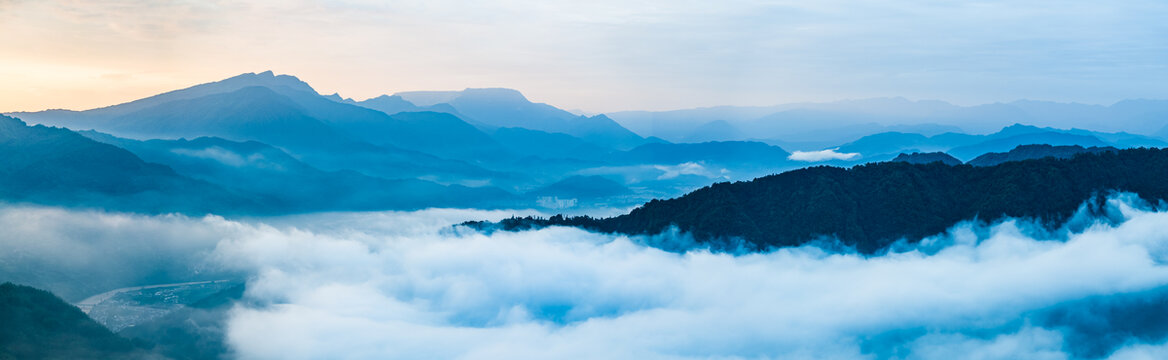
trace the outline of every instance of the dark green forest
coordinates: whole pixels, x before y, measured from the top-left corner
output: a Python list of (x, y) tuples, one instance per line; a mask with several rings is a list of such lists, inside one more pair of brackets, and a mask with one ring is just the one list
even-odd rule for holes
[(700, 242), (713, 242), (739, 237), (755, 249), (796, 246), (827, 237), (833, 237), (863, 253), (875, 253), (901, 239), (911, 242), (943, 232), (960, 221), (974, 219), (988, 224), (1007, 217), (1032, 219), (1048, 226), (1060, 225), (1084, 203), (1099, 204), (1113, 192), (1131, 192), (1154, 204), (1168, 198), (1168, 150), (1142, 148), (1109, 152), (1079, 154), (1069, 159), (1048, 158), (1004, 163), (987, 167), (896, 162), (871, 163), (848, 168), (822, 166), (796, 170), (743, 182), (712, 184), (676, 199), (651, 201), (624, 215), (608, 218), (554, 216), (550, 218), (511, 218), (498, 223), (470, 222), (464, 224), (474, 227), (512, 230), (553, 225), (576, 226), (605, 233), (657, 234), (674, 225)]
[(79, 309), (46, 291), (6, 282), (0, 285), (0, 359), (139, 359), (156, 358), (144, 349), (144, 345), (119, 336), (91, 319)]
[(50, 292), (27, 286), (6, 282), (0, 285), (0, 360), (15, 359), (159, 359), (194, 360), (231, 358), (225, 340), (225, 328), (229, 310), (242, 296), (244, 289), (242, 283), (197, 300), (163, 316), (114, 333), (91, 318), (75, 306), (66, 302)]

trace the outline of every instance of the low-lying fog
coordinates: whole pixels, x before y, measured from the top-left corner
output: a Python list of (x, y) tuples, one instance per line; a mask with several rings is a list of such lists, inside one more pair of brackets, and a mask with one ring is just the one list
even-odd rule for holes
[[(247, 279), (246, 302), (230, 311), (228, 342), (239, 357), (251, 359), (382, 358), (599, 358), (1011, 358), (1053, 359), (1110, 356), (1118, 358), (1168, 358), (1168, 324), (1129, 319), (1168, 314), (1168, 212), (1153, 212), (1128, 195), (1110, 199), (1106, 221), (1080, 216), (1058, 232), (1040, 231), (1026, 221), (1010, 221), (987, 227), (964, 223), (913, 248), (878, 256), (835, 253), (811, 246), (750, 254), (713, 253), (699, 248), (675, 253), (644, 245), (691, 241), (675, 234), (647, 238), (597, 234), (571, 228), (485, 234), (449, 226), (460, 221), (505, 218), (513, 212), (464, 210), (430, 210), (414, 212), (339, 213), (233, 220), (218, 217), (150, 216), (10, 205), (0, 209), (1, 279), (47, 288), (72, 301), (116, 287), (173, 281), (234, 277)], [(1152, 313), (1127, 314), (1134, 309), (1154, 309)]]

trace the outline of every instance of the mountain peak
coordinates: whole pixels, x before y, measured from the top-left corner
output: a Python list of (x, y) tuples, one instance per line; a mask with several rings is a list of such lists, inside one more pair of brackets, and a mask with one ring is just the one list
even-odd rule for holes
[(1003, 135), (1014, 135), (1037, 132), (1043, 130), (1040, 128), (1035, 126), (1022, 124), (1020, 123), (1016, 123), (1014, 124), (1003, 128), (997, 133)]
[(893, 162), (906, 162), (912, 164), (921, 164), (940, 163), (951, 166), (961, 165), (963, 163), (958, 159), (953, 157), (943, 152), (913, 152), (911, 153), (901, 153), (895, 158), (890, 161)]
[(0, 114), (0, 138), (13, 134), (27, 126), (27, 124), (20, 119)]
[(241, 88), (251, 86), (260, 86), (272, 88), (284, 87), (289, 89), (317, 94), (317, 93), (310, 85), (296, 77), (291, 75), (276, 75), (270, 70), (259, 73), (245, 73), (211, 84), (217, 84)]

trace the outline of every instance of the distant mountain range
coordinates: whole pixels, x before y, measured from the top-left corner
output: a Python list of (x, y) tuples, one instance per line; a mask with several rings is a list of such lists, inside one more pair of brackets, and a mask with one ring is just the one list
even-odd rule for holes
[(0, 149), (9, 155), (0, 160), (0, 200), (71, 206), (97, 207), (114, 210), (156, 212), (252, 214), (334, 210), (388, 209), (415, 209), (434, 206), (472, 207), (514, 206), (517, 198), (503, 190), (489, 187), (472, 188), (456, 185), (447, 186), (416, 179), (391, 180), (373, 177), (350, 171), (322, 171), (305, 164), (276, 148), (257, 142), (235, 142), (217, 138), (200, 138), (193, 140), (128, 140), (90, 131), (82, 135), (65, 129), (26, 125), (17, 119), (0, 116)]
[(466, 224), (481, 228), (500, 227), (507, 230), (553, 225), (577, 226), (597, 231), (633, 234), (657, 234), (673, 225), (705, 243), (722, 243), (739, 238), (751, 249), (801, 245), (824, 238), (835, 239), (864, 253), (875, 253), (902, 239), (912, 242), (940, 233), (960, 221), (971, 219), (990, 222), (1008, 217), (1037, 220), (1046, 224), (1060, 224), (1085, 202), (1094, 204), (1110, 191), (1132, 192), (1153, 203), (1168, 199), (1168, 149), (1132, 149), (1114, 151), (1085, 151), (1067, 159), (1048, 157), (1032, 160), (1006, 162), (992, 166), (951, 166), (936, 162), (925, 164), (898, 162), (874, 163), (851, 168), (815, 167), (791, 171), (746, 182), (718, 183), (674, 199), (650, 201), (625, 215), (601, 219), (588, 217), (514, 218), (496, 224), (471, 222)]
[(1094, 147), (1086, 148), (1077, 145), (1063, 146), (1055, 146), (1044, 144), (1035, 144), (1031, 145), (1021, 145), (1007, 152), (992, 152), (983, 154), (965, 163), (943, 152), (913, 153), (901, 153), (890, 162), (904, 162), (914, 164), (921, 164), (940, 163), (952, 166), (966, 164), (974, 166), (994, 166), (1004, 163), (1009, 162), (1049, 158), (1066, 159), (1078, 154), (1086, 153), (1116, 152), (1120, 150), (1113, 147)]
[(257, 195), (271, 202), (273, 207), (285, 213), (292, 212), (330, 210), (361, 210), (414, 209), (435, 206), (460, 207), (498, 207), (517, 203), (517, 198), (501, 189), (488, 187), (471, 188), (459, 185), (442, 185), (429, 181), (414, 179), (387, 179), (370, 176), (350, 170), (324, 171), (302, 162), (279, 149), (259, 142), (237, 142), (211, 137), (202, 137), (191, 140), (155, 140), (141, 141), (118, 138), (88, 130), (82, 134), (92, 139), (124, 148), (147, 161), (167, 165), (182, 175), (216, 184), (240, 193)]
[(945, 165), (954, 166), (964, 164), (960, 160), (942, 152), (931, 152), (923, 153), (915, 152), (910, 154), (902, 153), (890, 161), (893, 162), (904, 162), (912, 164), (923, 164), (940, 163)]
[(1082, 153), (1091, 153), (1114, 152), (1120, 151), (1113, 147), (1095, 147), (1085, 148), (1081, 146), (1074, 145), (1070, 146), (1055, 146), (1043, 144), (1037, 145), (1025, 145), (1019, 146), (1005, 153), (986, 153), (971, 160), (966, 164), (977, 166), (993, 166), (1008, 162), (1048, 158), (1066, 159)]
[(553, 133), (562, 133), (574, 136), (599, 145), (622, 149), (627, 149), (646, 143), (645, 139), (626, 129), (603, 114), (591, 117), (579, 116), (546, 104), (529, 102), (520, 92), (511, 89), (491, 88), (446, 92), (410, 92), (394, 94), (404, 100), (432, 106), (446, 103), (458, 112), (489, 130), (493, 128), (511, 128), (516, 127)]
[(863, 155), (859, 160), (865, 162), (886, 160), (901, 152), (931, 152), (942, 151), (957, 158), (968, 161), (979, 155), (990, 152), (1005, 152), (1021, 145), (1043, 144), (1061, 146), (1077, 145), (1086, 147), (1109, 146), (1120, 148), (1168, 146), (1168, 142), (1153, 137), (1123, 133), (1106, 133), (1075, 129), (1064, 130), (1015, 124), (988, 135), (972, 135), (960, 133), (945, 133), (929, 136), (912, 133), (888, 132), (873, 134), (839, 146), (838, 152), (859, 153)]
[[(1014, 123), (1030, 124), (1043, 127), (1077, 128), (1105, 132), (1126, 132), (1164, 137), (1168, 136), (1168, 100), (1124, 100), (1108, 106), (1026, 100), (973, 106), (959, 106), (936, 100), (913, 101), (902, 98), (877, 98), (823, 103), (800, 103), (757, 107), (726, 106), (657, 112), (635, 111), (609, 113), (611, 118), (642, 136), (655, 136), (671, 141), (685, 141), (696, 136), (702, 140), (744, 140), (751, 139), (792, 142), (822, 140), (839, 143), (869, 133), (893, 131), (934, 135), (947, 132), (987, 133)], [(700, 136), (709, 129), (715, 129), (720, 136)]]
[(252, 212), (266, 212), (274, 210), (265, 206), (265, 199), (243, 195), (210, 183), (182, 176), (167, 166), (145, 162), (130, 152), (116, 146), (100, 143), (65, 129), (40, 126), (28, 126), (19, 120), (0, 115), (0, 150), (6, 155), (0, 159), (0, 198), (8, 201), (70, 206), (77, 205), (99, 206), (107, 209), (136, 211), (205, 213), (213, 210), (246, 209)]
[[(496, 88), (396, 93), (360, 101), (319, 93), (298, 78), (269, 72), (250, 73), (103, 108), (82, 111), (60, 110), (9, 114), (28, 122), (80, 131), (91, 140), (124, 149), (153, 171), (151, 180), (134, 172), (100, 173), (113, 167), (67, 168), (110, 183), (141, 182), (128, 196), (84, 182), (61, 192), (13, 187), (6, 199), (46, 203), (107, 204), (119, 209), (196, 212), (223, 207), (243, 212), (402, 209), (436, 206), (505, 207), (543, 207), (538, 200), (552, 193), (584, 211), (589, 206), (633, 205), (653, 198), (674, 197), (718, 181), (739, 181), (813, 165), (849, 166), (891, 160), (900, 154), (943, 152), (961, 161), (1026, 145), (1132, 148), (1168, 146), (1168, 142), (1147, 134), (1165, 126), (1157, 101), (1128, 101), (1108, 107), (1032, 102), (960, 107), (941, 102), (879, 99), (766, 107), (724, 107), (651, 113), (641, 112), (580, 116), (547, 104), (533, 103), (516, 90)], [(977, 118), (980, 129), (1008, 120), (1038, 120), (1067, 115), (1094, 130), (1064, 129), (1015, 124), (985, 135), (963, 133), (968, 124), (944, 121)], [(176, 209), (170, 200), (138, 198), (189, 188), (195, 199)], [(13, 184), (48, 186), (35, 172), (9, 170)], [(823, 152), (829, 156), (792, 156), (791, 150)], [(594, 188), (579, 185), (581, 178), (610, 183)], [(1129, 126), (1140, 134), (1098, 131)], [(102, 157), (101, 161), (129, 164), (131, 160)], [(13, 134), (13, 139), (42, 130)], [(191, 181), (192, 186), (164, 185)], [(39, 156), (49, 157), (52, 151), (43, 149)], [(596, 198), (597, 193), (613, 194), (607, 198)]]

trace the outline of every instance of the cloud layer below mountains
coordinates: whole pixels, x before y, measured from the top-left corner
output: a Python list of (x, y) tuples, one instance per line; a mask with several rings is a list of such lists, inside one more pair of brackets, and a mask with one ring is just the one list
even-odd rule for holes
[(793, 151), (787, 158), (791, 160), (809, 162), (818, 162), (832, 160), (852, 160), (862, 155), (858, 153), (843, 153), (836, 151), (839, 149), (824, 149), (826, 150), (814, 151)]
[[(902, 251), (871, 257), (807, 247), (738, 255), (706, 251), (668, 252), (642, 244), (685, 243), (687, 237), (673, 233), (652, 238), (605, 235), (567, 228), (485, 234), (447, 226), (463, 220), (507, 217), (510, 213), (461, 210), (431, 210), (407, 213), (342, 213), (245, 220), (136, 216), (11, 206), (0, 212), (0, 223), (12, 231), (2, 237), (6, 247), (37, 257), (53, 257), (51, 252), (32, 253), (27, 249), (84, 249), (118, 239), (201, 254), (203, 267), (248, 274), (247, 304), (232, 309), (227, 341), (242, 358), (265, 359), (352, 358), (663, 358), (1025, 358), (1056, 359), (1113, 355), (1117, 358), (1151, 358), (1168, 353), (1163, 329), (1154, 324), (1122, 331), (1123, 322), (1098, 309), (1124, 309), (1168, 299), (1168, 213), (1147, 211), (1126, 198), (1110, 200), (1106, 221), (1081, 215), (1060, 231), (1042, 231), (1021, 220), (987, 226), (966, 223)], [(1160, 317), (1162, 305), (1140, 316)]]

